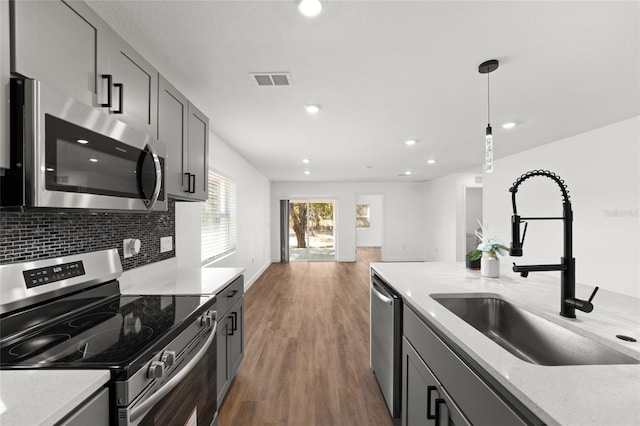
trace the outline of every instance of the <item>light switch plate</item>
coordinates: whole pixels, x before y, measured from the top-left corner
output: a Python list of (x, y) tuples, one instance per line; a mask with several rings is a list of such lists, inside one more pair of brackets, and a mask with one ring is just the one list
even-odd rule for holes
[(173, 247), (172, 236), (167, 236), (169, 237), (162, 237), (160, 240), (160, 252), (162, 253), (167, 252), (173, 250)]

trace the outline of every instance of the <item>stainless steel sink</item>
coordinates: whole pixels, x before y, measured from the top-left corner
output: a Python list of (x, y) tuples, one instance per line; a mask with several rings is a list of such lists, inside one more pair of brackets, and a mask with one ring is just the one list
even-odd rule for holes
[(520, 359), (536, 364), (549, 366), (570, 365), (640, 364), (640, 361), (628, 356), (543, 318), (490, 294), (467, 294), (447, 295), (431, 294), (432, 298), (499, 345)]

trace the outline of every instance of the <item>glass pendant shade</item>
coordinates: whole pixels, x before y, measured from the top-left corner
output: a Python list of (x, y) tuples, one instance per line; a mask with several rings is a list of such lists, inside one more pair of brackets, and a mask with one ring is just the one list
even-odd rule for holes
[(489, 124), (486, 129), (485, 148), (485, 172), (489, 173), (493, 172), (493, 144), (492, 129)]

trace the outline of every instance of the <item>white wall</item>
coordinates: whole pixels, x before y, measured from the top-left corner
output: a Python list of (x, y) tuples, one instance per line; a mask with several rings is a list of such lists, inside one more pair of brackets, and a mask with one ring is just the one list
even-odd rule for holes
[(382, 261), (402, 261), (425, 260), (424, 245), (421, 237), (424, 233), (424, 210), (422, 183), (371, 183), (325, 182), (306, 183), (302, 182), (273, 182), (272, 186), (271, 211), (271, 259), (275, 262), (280, 261), (279, 216), (279, 200), (286, 199), (315, 198), (336, 200), (336, 255), (338, 261), (356, 261), (356, 208), (357, 194), (381, 194), (383, 198), (383, 221)]
[(383, 224), (383, 197), (379, 195), (357, 194), (357, 204), (365, 204), (369, 205), (369, 210), (370, 216), (368, 228), (358, 228), (356, 231), (356, 243), (357, 247), (378, 247), (382, 246)]
[[(209, 167), (235, 180), (237, 185), (237, 248), (236, 252), (211, 264), (211, 266), (226, 267), (245, 267), (245, 287), (248, 288), (270, 264), (270, 181), (261, 173), (234, 151), (214, 133), (210, 132)], [(200, 236), (201, 216), (201, 203), (187, 202), (178, 202), (176, 206), (176, 255), (179, 268), (192, 267), (199, 267), (201, 263), (200, 256), (201, 241)]]
[[(569, 190), (574, 214), (573, 239), (574, 256), (576, 260), (576, 281), (588, 285), (597, 285), (605, 289), (640, 298), (640, 236), (639, 221), (640, 179), (639, 174), (640, 116), (565, 139), (495, 161), (494, 173), (484, 175), (484, 226), (486, 232), (498, 236), (508, 246), (511, 238), (510, 219), (512, 214), (511, 197), (508, 189), (521, 174), (534, 169), (548, 169), (561, 176)], [(560, 221), (537, 221), (529, 224), (522, 258), (503, 257), (502, 273), (511, 273), (511, 261), (521, 264), (558, 263), (562, 254), (562, 227)], [(519, 214), (523, 216), (562, 216), (562, 197), (557, 185), (550, 179), (538, 177), (526, 181), (519, 188), (516, 199)], [(589, 294), (580, 294), (576, 297), (586, 298)], [(558, 277), (560, 273), (546, 273)]]
[(481, 185), (476, 183), (476, 178), (480, 173), (459, 173), (424, 182), (424, 190), (425, 228), (424, 241), (427, 259), (433, 261), (463, 261), (466, 253), (466, 225), (465, 202), (465, 187), (477, 187)]

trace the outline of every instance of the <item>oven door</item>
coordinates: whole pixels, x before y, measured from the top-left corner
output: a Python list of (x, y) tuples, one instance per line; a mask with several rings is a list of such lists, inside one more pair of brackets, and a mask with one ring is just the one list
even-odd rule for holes
[(216, 334), (217, 328), (217, 322), (211, 332), (199, 338), (200, 342), (186, 349), (181, 366), (172, 371), (164, 384), (156, 391), (150, 395), (145, 396), (128, 407), (119, 409), (119, 425), (134, 426), (132, 425), (149, 426), (171, 425), (208, 426), (217, 425), (217, 372), (216, 368), (217, 356)]
[(24, 80), (25, 200), (27, 207), (80, 208), (99, 210), (167, 210), (163, 186), (165, 147), (150, 135), (142, 133), (111, 116), (63, 95), (35, 80)]

